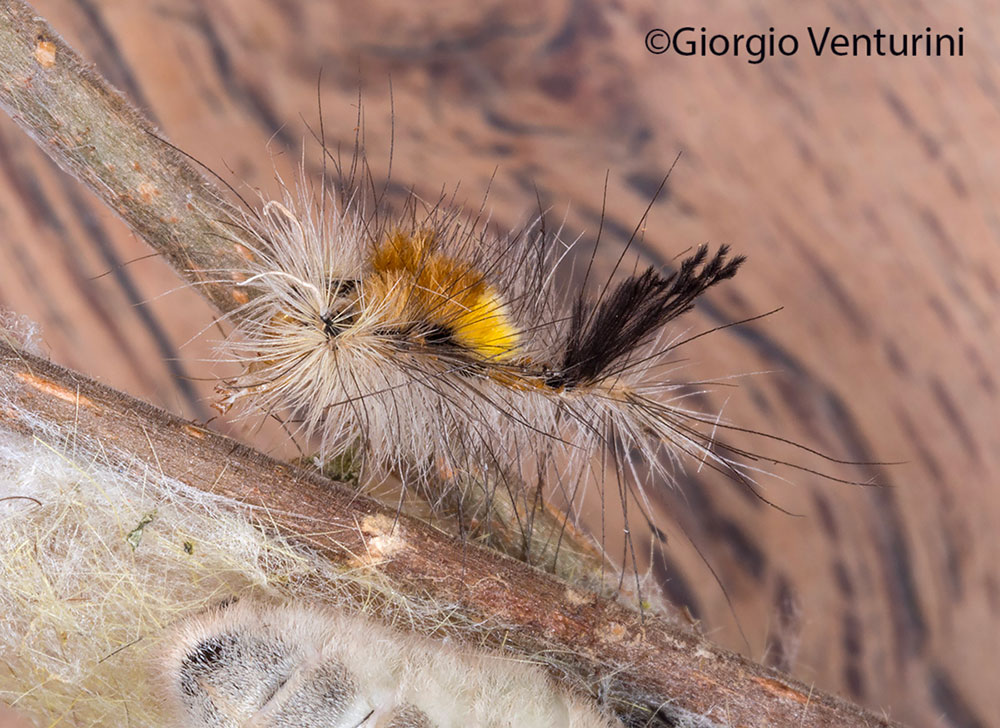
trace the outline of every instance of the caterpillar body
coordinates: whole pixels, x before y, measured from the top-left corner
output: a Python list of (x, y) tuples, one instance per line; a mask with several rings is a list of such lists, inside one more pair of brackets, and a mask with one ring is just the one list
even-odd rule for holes
[(546, 231), (542, 221), (506, 237), (491, 234), (437, 204), (425, 210), (412, 194), (405, 213), (389, 219), (381, 212), (368, 216), (352, 194), (335, 195), (324, 188), (320, 195), (288, 192), (240, 223), (255, 240), (239, 285), (251, 296), (235, 316), (237, 335), (229, 346), (245, 372), (226, 386), (225, 406), (244, 403), (264, 412), (286, 407), (295, 412), (301, 431), (318, 437), (321, 456), (349, 453), (366, 481), (394, 472), (440, 499), (443, 491), (471, 482), (486, 483), (510, 500), (531, 503), (542, 486), (560, 498), (567, 513), (579, 508), (586, 485), (614, 480), (620, 498), (634, 497), (647, 508), (644, 487), (670, 481), (687, 456), (749, 483), (752, 473), (716, 444), (719, 419), (685, 404), (699, 389), (677, 375), (676, 351), (682, 343), (668, 325), (691, 308), (701, 293), (734, 276), (744, 259), (721, 246), (713, 254), (703, 245), (670, 272), (649, 268), (607, 282), (596, 298), (588, 295), (589, 266), (576, 294), (569, 290), (571, 246)]
[(621, 724), (599, 712), (593, 704), (557, 688), (538, 667), (487, 653), (447, 646), (442, 642), (395, 631), (340, 611), (297, 604), (271, 605), (241, 599), (183, 621), (166, 637), (156, 673), (172, 725), (187, 728), (235, 728), (239, 726), (317, 728), (448, 728), (456, 726), (546, 728), (612, 728)]

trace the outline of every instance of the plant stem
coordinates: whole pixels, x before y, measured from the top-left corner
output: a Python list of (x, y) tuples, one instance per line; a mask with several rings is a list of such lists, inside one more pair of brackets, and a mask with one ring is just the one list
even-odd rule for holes
[(231, 211), (216, 187), (207, 181), (186, 156), (160, 138), (151, 123), (72, 49), (30, 6), (18, 0), (0, 0), (0, 104), (57, 164), (85, 184), (222, 312), (234, 310), (246, 293), (220, 278), (220, 271), (245, 269), (247, 251), (238, 243), (239, 231), (221, 227), (218, 221), (230, 219)]
[(124, 469), (151, 467), (190, 486), (268, 510), (274, 529), (346, 567), (369, 569), (411, 600), (456, 605), (475, 627), (463, 637), (473, 643), (501, 646), (525, 655), (558, 655), (558, 669), (572, 676), (571, 683), (601, 686), (612, 706), (633, 725), (665, 726), (696, 716), (710, 722), (681, 725), (818, 728), (832, 726), (876, 727), (892, 725), (889, 721), (716, 646), (694, 634), (610, 600), (578, 589), (516, 560), (451, 537), (415, 519), (405, 517), (323, 477), (283, 463), (54, 364), (0, 343), (0, 426), (32, 435), (59, 428), (100, 443), (104, 454)]

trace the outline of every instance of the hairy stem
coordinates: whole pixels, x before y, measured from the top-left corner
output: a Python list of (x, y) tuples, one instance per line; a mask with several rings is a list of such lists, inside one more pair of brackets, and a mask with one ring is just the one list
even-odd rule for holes
[(457, 605), (475, 628), (465, 636), (471, 642), (501, 646), (528, 655), (557, 654), (560, 670), (570, 672), (574, 683), (598, 686), (629, 725), (756, 726), (810, 728), (842, 726), (872, 727), (892, 725), (886, 720), (708, 643), (701, 637), (597, 595), (581, 591), (514, 559), (451, 537), (419, 521), (402, 516), (323, 477), (280, 462), (68, 370), (0, 343), (0, 426), (34, 436), (54, 426), (74, 431), (105, 444), (104, 452), (122, 468), (152, 467), (193, 487), (268, 510), (274, 528), (338, 564), (357, 569), (360, 555), (368, 555), (362, 565), (414, 600)]

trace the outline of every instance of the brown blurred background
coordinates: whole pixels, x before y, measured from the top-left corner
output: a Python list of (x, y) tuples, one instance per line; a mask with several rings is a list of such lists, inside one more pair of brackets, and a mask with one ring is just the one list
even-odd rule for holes
[[(649, 218), (640, 250), (648, 262), (665, 263), (692, 244), (727, 242), (750, 260), (736, 280), (713, 291), (685, 323), (694, 331), (785, 306), (776, 316), (707, 336), (687, 352), (699, 378), (763, 371), (707, 405), (741, 424), (781, 434), (844, 459), (905, 461), (905, 465), (832, 468), (835, 475), (883, 483), (877, 490), (841, 485), (804, 473), (769, 483), (767, 497), (803, 518), (784, 516), (707, 469), (682, 478), (681, 487), (657, 495), (670, 546), (654, 571), (674, 600), (688, 606), (710, 638), (915, 726), (1000, 726), (1000, 691), (996, 691), (1000, 629), (1000, 572), (996, 531), (1000, 520), (1000, 436), (996, 424), (1000, 246), (1000, 12), (986, 3), (880, 2), (849, 10), (847, 3), (739, 2), (685, 3), (489, 0), (478, 4), (275, 0), (36, 0), (35, 7), (180, 146), (233, 182), (274, 191), (273, 168), (290, 175), (317, 114), (316, 86), (320, 68), (327, 136), (349, 148), (354, 139), (359, 84), (364, 98), (366, 140), (376, 173), (385, 174), (390, 141), (390, 77), (395, 123), (392, 179), (431, 198), (461, 182), (458, 198), (474, 213), (495, 170), (488, 207), (498, 228), (515, 227), (537, 211), (536, 191), (568, 238), (597, 234), (605, 171), (610, 171), (604, 250), (616, 255), (678, 152), (684, 153)], [(207, 420), (214, 373), (212, 311), (156, 258), (121, 265), (149, 251), (83, 188), (57, 170), (8, 119), (0, 119), (0, 304), (37, 320), (48, 356), (174, 411)], [(963, 58), (815, 58), (805, 45), (808, 24), (841, 32), (966, 30)], [(743, 58), (653, 56), (643, 48), (647, 30), (685, 25), (723, 33), (794, 32), (804, 45), (796, 56), (750, 65)], [(733, 601), (732, 610), (691, 542), (712, 565)], [(269, 448), (271, 434), (234, 432)], [(318, 169), (317, 149), (310, 145), (306, 164)]]

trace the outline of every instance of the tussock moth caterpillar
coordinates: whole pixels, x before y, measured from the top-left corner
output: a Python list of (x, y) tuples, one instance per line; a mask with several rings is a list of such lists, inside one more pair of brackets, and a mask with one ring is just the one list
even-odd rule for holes
[(184, 620), (164, 641), (165, 649), (155, 670), (175, 725), (190, 728), (226, 728), (240, 726), (315, 728), (426, 728), (456, 726), (547, 728), (610, 728), (621, 724), (601, 714), (591, 704), (557, 688), (539, 668), (486, 653), (450, 647), (442, 642), (395, 631), (348, 613), (296, 604), (272, 605), (240, 600)]
[(477, 218), (469, 222), (443, 199), (432, 205), (410, 192), (400, 211), (390, 211), (378, 192), (353, 182), (360, 160), (365, 180), (373, 178), (360, 151), (348, 174), (334, 185), (324, 176), (318, 191), (305, 183), (231, 221), (253, 242), (237, 284), (252, 296), (234, 315), (236, 330), (228, 350), (243, 367), (243, 374), (226, 384), (224, 406), (239, 405), (258, 411), (292, 410), (300, 431), (318, 438), (320, 456), (346, 458), (360, 473), (362, 483), (379, 482), (387, 473), (399, 474), (405, 485), (423, 489), (433, 506), (468, 490), (473, 483), (516, 505), (530, 530), (531, 514), (544, 497), (572, 516), (579, 515), (587, 487), (597, 485), (602, 501), (611, 493), (627, 512), (631, 501), (652, 524), (648, 487), (670, 483), (687, 464), (715, 469), (757, 493), (760, 460), (806, 469), (782, 460), (752, 457), (719, 434), (739, 432), (798, 447), (788, 440), (733, 426), (717, 414), (698, 409), (697, 397), (716, 383), (682, 376), (681, 347), (704, 334), (679, 331), (674, 324), (708, 290), (734, 276), (744, 261), (725, 246), (696, 248), (671, 271), (650, 267), (624, 271), (625, 250), (605, 283), (591, 286), (593, 257), (574, 282), (575, 246), (545, 228), (544, 215), (517, 232), (500, 236)]
[(260, 244), (240, 286), (252, 287), (257, 295), (237, 313), (239, 339), (230, 346), (247, 369), (230, 387), (228, 404), (248, 400), (266, 411), (283, 405), (301, 413), (303, 430), (320, 435), (324, 453), (360, 444), (367, 465), (425, 478), (437, 468), (466, 474), (498, 468), (532, 482), (558, 449), (571, 463), (564, 472), (585, 471), (595, 453), (612, 444), (621, 454), (638, 450), (659, 477), (661, 452), (704, 456), (707, 439), (689, 425), (709, 418), (681, 407), (683, 382), (662, 375), (678, 343), (667, 340), (664, 326), (691, 308), (699, 294), (734, 275), (744, 258), (729, 256), (726, 245), (711, 253), (702, 246), (670, 274), (649, 268), (605, 288), (598, 300), (570, 299), (558, 289), (558, 269), (568, 247), (536, 224), (507, 239), (480, 234), (436, 206), (420, 220), (368, 221), (354, 203), (321, 212), (305, 195), (297, 199), (265, 203), (257, 225), (249, 226)]

